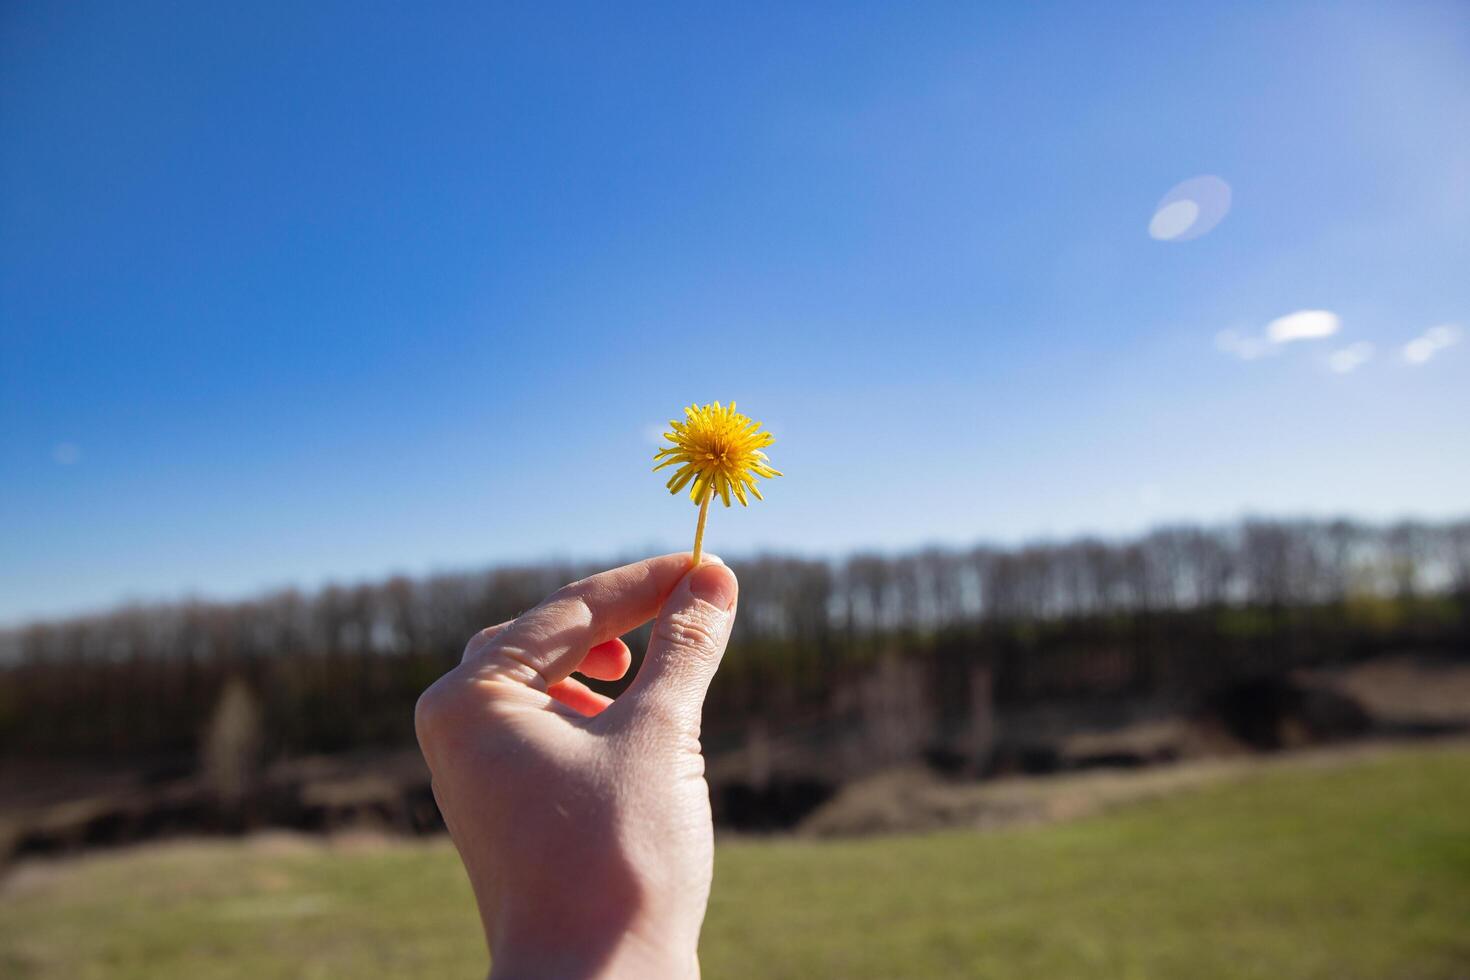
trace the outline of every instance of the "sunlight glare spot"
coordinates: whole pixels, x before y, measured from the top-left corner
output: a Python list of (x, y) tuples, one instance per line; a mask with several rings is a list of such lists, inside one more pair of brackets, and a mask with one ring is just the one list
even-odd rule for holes
[(1187, 231), (1194, 224), (1200, 213), (1199, 207), (1194, 201), (1185, 199), (1172, 202), (1157, 211), (1150, 223), (1149, 232), (1152, 237), (1158, 240), (1172, 240)]
[(1212, 175), (1201, 175), (1186, 180), (1172, 187), (1158, 203), (1149, 225), (1149, 234), (1154, 240), (1176, 242), (1192, 240), (1209, 232), (1222, 221), (1230, 209), (1232, 196), (1230, 187), (1222, 178)]

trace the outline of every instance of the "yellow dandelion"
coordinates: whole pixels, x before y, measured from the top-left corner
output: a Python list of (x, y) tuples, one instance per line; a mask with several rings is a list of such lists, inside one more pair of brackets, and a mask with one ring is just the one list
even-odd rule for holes
[(671, 431), (663, 436), (674, 445), (661, 449), (655, 456), (655, 471), (668, 466), (680, 466), (666, 484), (671, 493), (677, 494), (688, 485), (691, 500), (700, 506), (693, 552), (693, 564), (698, 566), (702, 552), (702, 542), (710, 501), (716, 494), (729, 508), (732, 494), (743, 506), (747, 505), (747, 492), (762, 500), (755, 477), (773, 477), (783, 475), (770, 466), (763, 449), (774, 441), (773, 434), (761, 431), (761, 424), (738, 412), (734, 401), (727, 408), (716, 402), (702, 407), (692, 405), (685, 409), (685, 421), (670, 421)]

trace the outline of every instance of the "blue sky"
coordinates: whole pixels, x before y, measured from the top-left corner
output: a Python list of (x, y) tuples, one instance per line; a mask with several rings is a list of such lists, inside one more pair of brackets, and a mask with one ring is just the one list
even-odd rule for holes
[[(1137, 529), (1162, 521), (1266, 514), (1452, 515), (1470, 504), (1470, 11), (1463, 3), (1056, 5), (672, 5), (631, 15), (616, 5), (140, 4), (5, 5), (0, 31), (0, 621), (185, 593), (213, 595), (553, 556), (593, 558), (688, 546), (696, 512), (649, 471), (655, 427), (689, 402), (734, 398), (778, 435), (771, 457), (787, 473), (753, 509), (712, 514), (709, 547), (733, 555), (765, 547), (808, 554)], [(1170, 241), (1149, 233), (1171, 187), (1205, 174), (1229, 186), (1229, 211), (1199, 200), (1200, 226)]]

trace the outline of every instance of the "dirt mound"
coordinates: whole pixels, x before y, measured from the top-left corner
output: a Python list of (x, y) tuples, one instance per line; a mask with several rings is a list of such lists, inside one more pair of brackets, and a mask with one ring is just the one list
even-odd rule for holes
[[(950, 781), (924, 768), (909, 768), (885, 772), (846, 786), (798, 826), (799, 835), (833, 837), (922, 832), (949, 828), (998, 829), (1082, 818), (1116, 806), (1189, 791), (1274, 768), (1315, 768), (1343, 766), (1368, 757), (1409, 750), (1422, 751), (1427, 743), (1422, 740), (1372, 741), (1267, 756), (1242, 754), (1226, 758), (1202, 759), (1138, 770), (1099, 770), (976, 782)], [(1470, 739), (1448, 738), (1433, 741), (1447, 751), (1466, 751)]]

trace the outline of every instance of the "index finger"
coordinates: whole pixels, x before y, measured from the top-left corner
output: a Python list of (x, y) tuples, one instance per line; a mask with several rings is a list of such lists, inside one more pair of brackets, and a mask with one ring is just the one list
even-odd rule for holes
[(565, 678), (576, 669), (591, 647), (615, 638), (654, 618), (662, 602), (691, 568), (691, 554), (684, 552), (651, 558), (606, 571), (567, 585), (515, 620), (489, 640), (472, 658), (482, 665), (505, 672), (542, 691)]

